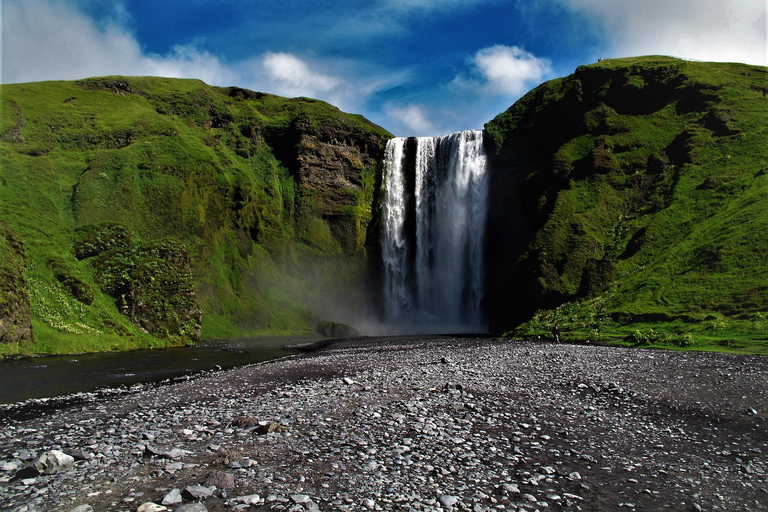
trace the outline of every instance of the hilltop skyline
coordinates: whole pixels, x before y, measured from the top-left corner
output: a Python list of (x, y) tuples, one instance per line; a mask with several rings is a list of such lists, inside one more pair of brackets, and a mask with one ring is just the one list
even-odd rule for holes
[(766, 3), (761, 0), (679, 0), (672, 4), (655, 0), (636, 1), (558, 0), (513, 1), (505, 0), (342, 0), (330, 3), (287, 0), (277, 3), (225, 0), (215, 2), (200, 0), (156, 2), (145, 0), (4, 0), (2, 6), (2, 83), (72, 79), (108, 75), (150, 75), (201, 79), (212, 85), (232, 85), (291, 97), (306, 96), (325, 100), (346, 111), (360, 113), (398, 135), (437, 135), (480, 127), (542, 81), (570, 74), (576, 66), (607, 58), (656, 53), (694, 60), (735, 61), (766, 66)]

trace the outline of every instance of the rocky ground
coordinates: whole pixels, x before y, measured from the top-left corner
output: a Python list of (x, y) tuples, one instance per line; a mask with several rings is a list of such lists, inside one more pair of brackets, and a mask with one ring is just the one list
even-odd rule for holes
[(129, 393), (78, 399), (40, 414), (32, 408), (5, 408), (0, 440), (0, 509), (11, 511), (106, 511), (203, 510), (350, 511), (623, 510), (768, 510), (768, 358), (455, 338), (356, 339), (335, 343), (314, 353), (204, 376), (162, 387), (134, 387)]

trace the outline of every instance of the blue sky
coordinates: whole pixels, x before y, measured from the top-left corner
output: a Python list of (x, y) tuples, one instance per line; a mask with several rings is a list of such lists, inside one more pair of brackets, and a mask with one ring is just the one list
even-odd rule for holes
[(338, 0), (331, 2), (300, 0), (265, 1), (261, 0), (2, 0), (2, 83), (81, 78), (114, 74), (195, 77), (214, 85), (234, 85), (287, 96), (307, 96), (326, 100), (346, 111), (360, 113), (398, 135), (440, 135), (459, 130), (479, 128), (538, 83), (571, 73), (579, 65), (605, 58), (651, 54), (662, 54), (700, 60), (735, 61), (766, 65), (766, 0)]

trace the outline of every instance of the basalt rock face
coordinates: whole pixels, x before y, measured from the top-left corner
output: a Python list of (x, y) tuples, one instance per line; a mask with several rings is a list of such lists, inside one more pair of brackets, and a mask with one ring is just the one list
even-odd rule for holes
[(31, 311), (27, 280), (25, 275), (27, 263), (26, 252), (23, 243), (6, 222), (0, 220), (0, 343), (20, 343), (34, 340), (31, 321)]
[(313, 123), (310, 118), (303, 116), (298, 118), (286, 129), (267, 130), (264, 135), (265, 139), (274, 149), (275, 154), (288, 168), (295, 178), (301, 195), (311, 199), (305, 207), (313, 210), (329, 225), (332, 236), (339, 244), (343, 253), (354, 254), (364, 246), (367, 240), (373, 242), (377, 241), (377, 232), (373, 229), (369, 235), (367, 228), (372, 220), (372, 207), (374, 191), (381, 183), (380, 177), (386, 139), (377, 134), (339, 120), (321, 124)]
[(566, 304), (583, 331), (598, 330), (603, 322), (630, 323), (643, 317), (697, 322), (712, 314), (746, 318), (760, 311), (768, 286), (758, 263), (768, 219), (756, 205), (768, 189), (765, 176), (768, 165), (766, 122), (766, 69), (748, 65), (687, 62), (663, 57), (612, 60), (578, 68), (573, 75), (542, 84), (485, 126), (492, 168), (488, 231), (488, 267), (486, 299), (493, 333), (505, 332), (530, 320), (537, 311), (552, 311), (548, 318), (569, 321)]

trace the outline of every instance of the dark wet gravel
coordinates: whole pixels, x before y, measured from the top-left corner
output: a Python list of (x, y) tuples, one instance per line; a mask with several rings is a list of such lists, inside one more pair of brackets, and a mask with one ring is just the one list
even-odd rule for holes
[[(0, 437), (0, 511), (39, 511), (136, 511), (145, 503), (166, 501), (168, 510), (275, 510), (297, 512), (318, 510), (475, 511), (768, 510), (768, 358), (474, 339), (421, 337), (353, 340), (335, 343), (313, 353), (224, 372), (159, 387), (136, 387), (126, 393), (103, 394), (21, 414), (6, 414)], [(34, 475), (33, 462), (53, 449), (75, 457), (73, 463), (50, 474)]]

